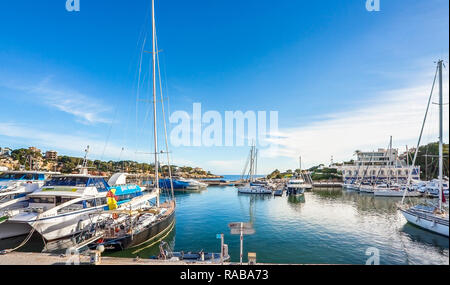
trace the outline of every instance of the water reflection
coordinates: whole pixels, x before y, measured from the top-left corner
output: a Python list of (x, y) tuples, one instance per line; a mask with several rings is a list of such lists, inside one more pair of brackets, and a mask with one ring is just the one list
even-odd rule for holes
[[(390, 214), (397, 213), (399, 204), (401, 201), (402, 197), (378, 197), (368, 193), (361, 193), (353, 191), (342, 191), (342, 195), (341, 197), (342, 201), (349, 201), (353, 203), (359, 211), (364, 212)], [(419, 198), (410, 198), (405, 200), (405, 204), (416, 204), (420, 202)]]
[(416, 242), (442, 248), (449, 248), (449, 238), (430, 232), (417, 227), (407, 222), (401, 229), (401, 233), (402, 232), (413, 241)]
[(287, 203), (290, 208), (297, 212), (301, 212), (302, 208), (304, 207), (305, 201), (305, 195), (303, 194), (301, 195), (287, 195)]
[(320, 197), (332, 199), (341, 197), (343, 194), (343, 192), (341, 188), (313, 188), (312, 192)]
[(305, 203), (305, 195), (288, 195), (288, 199), (287, 197), (289, 203), (292, 204), (301, 204)]
[[(244, 248), (244, 257), (249, 252), (256, 252), (260, 262), (277, 263), (354, 264), (364, 264), (368, 258), (365, 254), (368, 247), (377, 247), (382, 254), (381, 259), (382, 264), (448, 264), (449, 247), (447, 238), (435, 235), (408, 224), (396, 207), (401, 199), (395, 198), (378, 197), (337, 189), (316, 189), (301, 196), (293, 196), (273, 197), (269, 195), (257, 195), (239, 194), (234, 187), (211, 187), (206, 191), (196, 192), (176, 192), (177, 208), (175, 228), (163, 239), (175, 251), (197, 251), (220, 252), (220, 240), (216, 239), (216, 234), (225, 233), (225, 243), (229, 245), (232, 261), (239, 261), (240, 236), (231, 235), (228, 226), (229, 222), (254, 222), (256, 234), (245, 237)], [(120, 252), (110, 252), (105, 254), (111, 256), (148, 258), (159, 254), (159, 242)], [(43, 247), (42, 238), (38, 235), (21, 250), (40, 251)], [(14, 242), (10, 241), (7, 246), (0, 240), (0, 248), (10, 248), (23, 242), (24, 236)], [(416, 203), (419, 199), (405, 199), (409, 203)], [(31, 244), (38, 245), (36, 250), (30, 249)]]

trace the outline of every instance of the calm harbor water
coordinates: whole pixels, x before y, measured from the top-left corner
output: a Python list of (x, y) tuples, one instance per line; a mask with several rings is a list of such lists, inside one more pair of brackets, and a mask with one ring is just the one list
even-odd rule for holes
[[(378, 248), (381, 264), (449, 264), (449, 238), (424, 231), (409, 224), (396, 209), (396, 204), (400, 199), (376, 197), (338, 189), (316, 189), (300, 197), (282, 197), (246, 195), (238, 194), (234, 187), (210, 187), (205, 191), (188, 193), (176, 192), (177, 205), (176, 226), (164, 239), (176, 251), (220, 251), (220, 240), (216, 239), (216, 234), (225, 233), (225, 242), (228, 246), (232, 261), (239, 261), (239, 236), (229, 234), (228, 222), (253, 222), (256, 234), (244, 237), (244, 261), (248, 252), (257, 252), (257, 262), (278, 263), (336, 264), (364, 264), (369, 257), (366, 253), (367, 248)], [(159, 253), (158, 244), (135, 249), (105, 254), (111, 256), (148, 258)], [(22, 251), (36, 251), (42, 242), (37, 236)], [(5, 248), (20, 241), (0, 241), (0, 248)]]

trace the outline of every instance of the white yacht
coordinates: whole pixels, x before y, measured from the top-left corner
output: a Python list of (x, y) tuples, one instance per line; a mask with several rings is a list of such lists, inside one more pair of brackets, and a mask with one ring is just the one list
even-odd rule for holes
[[(408, 207), (404, 202), (404, 196), (399, 208), (406, 220), (410, 223), (429, 231), (449, 237), (449, 219), (448, 204), (446, 201), (444, 193), (444, 182), (443, 171), (444, 167), (443, 160), (443, 98), (442, 72), (443, 60), (438, 60), (435, 78), (435, 80), (439, 72), (439, 155), (439, 178), (437, 181), (437, 192), (438, 198), (437, 205), (419, 205)], [(419, 149), (419, 147), (429, 108), (433, 93), (431, 92), (428, 102), (427, 110), (422, 125), (422, 127), (416, 149)], [(415, 152), (412, 165), (414, 167), (418, 152)], [(411, 181), (411, 177), (408, 178), (408, 185)], [(407, 191), (405, 188), (405, 195)]]
[[(440, 184), (438, 179), (434, 179), (429, 182), (428, 182), (424, 188), (424, 193), (430, 196), (435, 197), (439, 197), (439, 194)], [(450, 195), (449, 194), (449, 188), (448, 183), (447, 181), (443, 181), (442, 186), (443, 194), (446, 196)]]
[(28, 204), (26, 195), (31, 193), (37, 190), (44, 185), (45, 180), (49, 178), (52, 175), (60, 173), (55, 172), (33, 171), (5, 171), (0, 173), (0, 217), (9, 215), (8, 211), (19, 209), (27, 206)]
[(246, 172), (248, 164), (249, 168), (248, 175), (249, 179), (245, 185), (237, 188), (239, 193), (244, 194), (272, 194), (272, 190), (270, 188), (268, 183), (262, 183), (258, 181), (255, 181), (254, 176), (256, 175), (257, 161), (257, 150), (255, 145), (252, 145), (250, 152), (250, 154), (243, 172), (243, 177)]
[(290, 180), (289, 180), (286, 186), (287, 193), (290, 195), (299, 195), (304, 194), (304, 192), (307, 188), (307, 186), (303, 179), (292, 179)]
[(193, 179), (179, 178), (178, 181), (184, 182), (188, 183), (187, 190), (195, 190), (206, 189), (208, 186), (208, 184)]
[(247, 185), (238, 188), (238, 192), (244, 194), (272, 194), (272, 190), (266, 188), (262, 186), (253, 186), (249, 184), (245, 184)]
[(406, 186), (398, 187), (388, 187), (384, 185), (379, 185), (381, 186), (376, 187), (374, 192), (373, 192), (375, 196), (386, 197), (403, 197), (404, 195), (407, 197), (420, 197), (422, 194), (413, 190), (414, 191), (409, 191)]

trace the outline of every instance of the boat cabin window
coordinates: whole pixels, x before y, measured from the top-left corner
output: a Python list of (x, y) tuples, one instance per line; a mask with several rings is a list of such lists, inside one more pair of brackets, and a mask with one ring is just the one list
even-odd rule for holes
[(57, 213), (59, 214), (69, 212), (75, 211), (83, 209), (83, 202), (85, 201), (78, 201), (78, 202), (70, 204), (66, 206), (59, 209), (58, 209)]
[(66, 177), (62, 176), (64, 177), (54, 177), (47, 181), (44, 186), (69, 186), (82, 187), (86, 187), (89, 177)]
[(88, 208), (95, 207), (96, 205), (96, 199), (91, 199), (89, 200), (85, 200), (70, 204), (58, 210), (58, 214), (63, 213), (75, 211)]
[(0, 173), (0, 180), (37, 180), (36, 174), (34, 175), (30, 173)]
[(55, 196), (56, 205), (64, 204), (65, 203), (74, 199), (74, 198), (69, 197)]
[(92, 186), (97, 188), (97, 191), (102, 192), (106, 191), (108, 190), (108, 186), (106, 182), (103, 178), (90, 178), (87, 186)]
[(55, 197), (31, 197), (29, 201), (29, 203), (47, 204), (54, 204), (55, 202)]

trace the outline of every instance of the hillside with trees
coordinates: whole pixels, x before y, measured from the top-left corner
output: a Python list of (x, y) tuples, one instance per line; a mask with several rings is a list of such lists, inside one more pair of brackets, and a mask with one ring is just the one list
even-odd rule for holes
[[(5, 154), (0, 157), (0, 166), (4, 166), (12, 170), (42, 170), (59, 172), (64, 173), (78, 173), (77, 167), (82, 164), (84, 158), (61, 155), (53, 159), (46, 158), (38, 149), (30, 147), (29, 149), (23, 148), (12, 150), (10, 154)], [(154, 164), (142, 163), (130, 160), (116, 161), (87, 160), (87, 165), (90, 173), (93, 174), (108, 176), (115, 172), (125, 172), (133, 174), (139, 174), (152, 176), (154, 172)], [(213, 174), (200, 168), (196, 168), (188, 166), (181, 166), (171, 165), (171, 171), (174, 176), (201, 178), (218, 178), (222, 177)], [(159, 170), (162, 176), (169, 176), (169, 169), (168, 165), (161, 165)]]

